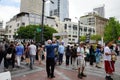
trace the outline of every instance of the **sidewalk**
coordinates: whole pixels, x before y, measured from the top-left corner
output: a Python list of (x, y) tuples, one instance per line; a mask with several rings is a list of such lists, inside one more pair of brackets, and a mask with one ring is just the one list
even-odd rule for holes
[[(39, 66), (41, 69), (42, 70), (31, 73), (22, 75), (21, 76), (13, 77), (12, 80), (79, 80), (81, 79), (77, 78), (77, 71), (75, 70), (71, 70), (63, 68), (62, 68), (59, 66), (58, 65), (55, 69), (55, 78), (51, 79), (47, 78), (47, 76), (45, 66), (44, 64), (43, 64)], [(97, 76), (91, 75), (86, 73), (87, 75), (87, 77), (80, 80), (104, 80), (104, 78)], [(36, 65), (38, 66), (38, 64)]]
[[(89, 66), (89, 64), (87, 64), (85, 70), (85, 74), (88, 76), (82, 79), (78, 79), (77, 76), (77, 70), (72, 70), (71, 65), (68, 67), (68, 66), (66, 67), (64, 63), (60, 66), (56, 66), (55, 71), (55, 78), (53, 79), (48, 79), (47, 76), (45, 64), (45, 62), (42, 63), (44, 64), (38, 65), (40, 64), (36, 61), (35, 65), (33, 70), (30, 70), (28, 65), (27, 67), (23, 62), (22, 65), (24, 67), (23, 69), (19, 69), (15, 71), (13, 71), (11, 72), (12, 76), (12, 80), (105, 80), (105, 76), (104, 67), (103, 67), (99, 69), (94, 66), (92, 67), (93, 66)], [(120, 80), (120, 73), (119, 75), (120, 71), (120, 67), (119, 69), (120, 65), (119, 67), (120, 61), (120, 57), (119, 55), (117, 62), (116, 61), (115, 66), (116, 70), (113, 76), (111, 77), (115, 78), (112, 80)]]

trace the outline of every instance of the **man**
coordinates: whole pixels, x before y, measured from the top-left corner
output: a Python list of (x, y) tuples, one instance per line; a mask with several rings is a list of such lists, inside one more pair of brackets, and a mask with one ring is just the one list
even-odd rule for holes
[(110, 75), (112, 74), (113, 70), (111, 60), (111, 55), (115, 54), (113, 53), (111, 53), (111, 51), (109, 47), (113, 44), (109, 42), (107, 42), (104, 49), (104, 63), (106, 75), (105, 79), (106, 77), (106, 80), (113, 80)]
[(72, 69), (76, 69), (77, 65), (77, 45), (75, 43), (74, 47), (71, 47), (71, 59)]
[(17, 63), (17, 67), (20, 68), (21, 58), (24, 52), (24, 46), (20, 43), (22, 42), (18, 42), (17, 46), (16, 47), (16, 55)]
[(84, 72), (85, 64), (85, 58), (84, 60), (85, 57), (84, 44), (83, 42), (80, 42), (80, 44), (78, 48), (77, 49), (77, 53), (78, 67), (78, 78), (82, 79), (82, 77), (86, 77), (86, 75), (82, 72)]
[(59, 65), (61, 65), (63, 61), (63, 56), (65, 49), (64, 45), (63, 47), (63, 42), (61, 42), (58, 48), (59, 60)]
[(34, 42), (31, 42), (30, 46), (28, 48), (29, 53), (30, 57), (30, 69), (33, 69), (34, 60), (35, 60), (36, 53), (37, 49), (36, 51), (36, 45), (34, 45)]
[(47, 77), (50, 78), (55, 78), (54, 72), (55, 62), (55, 56), (54, 49), (58, 47), (58, 45), (56, 44), (52, 44), (52, 42), (53, 41), (49, 40), (46, 42), (49, 44), (45, 45), (46, 51), (46, 65)]

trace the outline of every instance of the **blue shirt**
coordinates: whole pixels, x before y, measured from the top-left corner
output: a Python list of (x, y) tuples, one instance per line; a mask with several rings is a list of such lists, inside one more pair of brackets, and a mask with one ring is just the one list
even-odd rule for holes
[(47, 58), (54, 58), (55, 56), (55, 54), (54, 49), (58, 47), (58, 45), (56, 44), (48, 44), (44, 47), (46, 48)]
[(65, 49), (63, 45), (60, 45), (58, 49), (58, 51), (60, 54), (64, 54)]
[(22, 45), (18, 45), (20, 46), (16, 46), (16, 55), (22, 55), (24, 52), (24, 46)]

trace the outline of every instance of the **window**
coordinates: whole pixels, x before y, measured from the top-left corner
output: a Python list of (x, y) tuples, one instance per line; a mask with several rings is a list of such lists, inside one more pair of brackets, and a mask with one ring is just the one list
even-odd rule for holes
[(17, 27), (19, 27), (19, 23), (17, 23)]
[(14, 32), (18, 31), (16, 30), (18, 29), (14, 29)]
[(67, 29), (67, 24), (65, 24), (64, 27), (64, 29)]
[(54, 15), (53, 14), (53, 11), (50, 11), (50, 16)]
[(71, 25), (69, 25), (69, 28), (71, 28)]
[(87, 31), (87, 27), (84, 27), (84, 31)]
[(56, 8), (54, 11), (54, 15), (56, 15), (57, 17), (58, 11)]
[(25, 26), (25, 23), (23, 21), (21, 25), (24, 26)]
[(9, 27), (12, 28), (12, 26)]
[(9, 35), (9, 38), (11, 38), (11, 35)]
[(77, 30), (77, 25), (73, 25), (73, 30)]
[(77, 38), (77, 36), (72, 36), (75, 38)]
[(9, 30), (9, 33), (11, 33), (11, 30)]

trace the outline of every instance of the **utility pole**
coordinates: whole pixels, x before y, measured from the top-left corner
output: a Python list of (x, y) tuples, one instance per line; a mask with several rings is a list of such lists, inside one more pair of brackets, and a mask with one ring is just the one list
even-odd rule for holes
[[(45, 4), (46, 0), (42, 0), (43, 4), (42, 2), (42, 16), (41, 27), (42, 27), (41, 30), (41, 43), (44, 44), (44, 14)], [(54, 4), (54, 2), (50, 0), (51, 3)]]
[(43, 1), (42, 6), (42, 19), (41, 24), (42, 28), (41, 33), (41, 43), (44, 44), (44, 9), (45, 5), (44, 7), (45, 3), (45, 0), (41, 0)]

